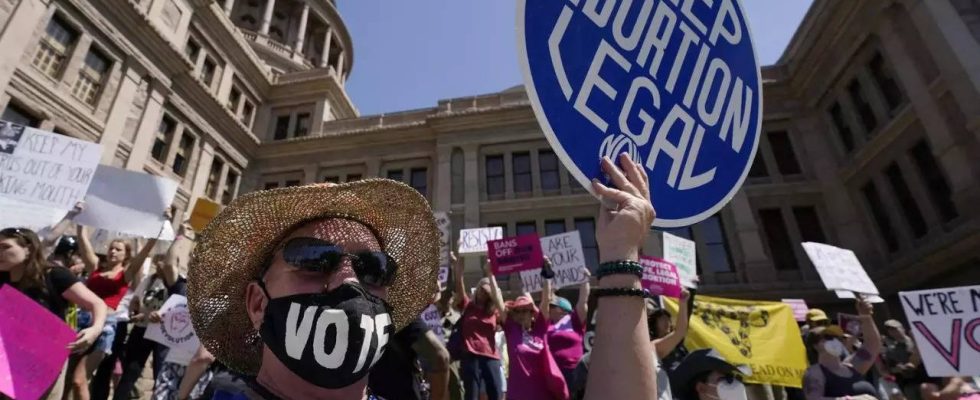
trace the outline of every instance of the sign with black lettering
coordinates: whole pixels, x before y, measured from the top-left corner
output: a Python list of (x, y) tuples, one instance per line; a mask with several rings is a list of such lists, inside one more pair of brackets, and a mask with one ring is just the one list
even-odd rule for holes
[(980, 376), (980, 286), (970, 286), (905, 292), (899, 293), (906, 316), (928, 374), (931, 377)]
[[(541, 247), (544, 254), (551, 261), (555, 276), (552, 281), (552, 287), (556, 290), (563, 287), (580, 284), (588, 279), (584, 272), (586, 267), (580, 235), (578, 230), (566, 233), (544, 237), (540, 239)], [(541, 267), (521, 272), (521, 276), (524, 292), (538, 292), (542, 290)]]
[(825, 244), (813, 242), (803, 242), (802, 246), (816, 269), (827, 289), (838, 291), (847, 291), (867, 295), (875, 295), (879, 294), (877, 287), (868, 275), (853, 251)]
[(449, 256), (450, 248), (450, 226), (451, 222), (447, 212), (434, 212), (433, 215), (440, 233), (440, 265), (438, 273), (438, 282), (440, 290), (444, 290), (448, 279), (451, 261)]
[[(73, 208), (76, 203), (84, 198), (102, 154), (102, 145), (3, 121), (0, 121), (0, 196), (18, 200), (34, 205), (66, 210)], [(4, 210), (14, 212), (17, 210)]]
[(747, 176), (757, 149), (762, 116), (762, 78), (741, 0), (687, 1), (636, 0), (632, 1), (540, 1), (518, 0), (518, 43), (525, 85), (539, 124), (555, 152), (579, 183), (591, 190), (591, 179), (603, 179), (598, 157), (625, 154), (646, 168), (657, 210), (656, 227), (668, 228), (692, 225), (716, 213), (733, 197)]
[(502, 227), (490, 227), (486, 228), (464, 229), (460, 231), (460, 235), (458, 252), (460, 255), (481, 254), (487, 254), (487, 242), (503, 238), (503, 231)]

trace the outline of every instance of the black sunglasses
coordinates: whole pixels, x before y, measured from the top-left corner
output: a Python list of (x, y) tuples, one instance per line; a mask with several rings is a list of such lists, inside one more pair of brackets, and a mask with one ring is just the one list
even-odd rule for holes
[(304, 270), (331, 273), (337, 269), (344, 258), (350, 259), (354, 271), (361, 283), (373, 286), (388, 287), (394, 283), (397, 267), (394, 259), (384, 252), (378, 251), (365, 251), (353, 253), (347, 253), (339, 246), (320, 239), (308, 237), (297, 237), (289, 240), (282, 246), (282, 255), (285, 262), (290, 265)]

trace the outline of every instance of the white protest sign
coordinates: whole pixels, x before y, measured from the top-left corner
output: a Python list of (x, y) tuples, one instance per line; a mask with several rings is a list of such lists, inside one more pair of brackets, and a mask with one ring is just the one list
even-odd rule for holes
[(56, 224), (62, 220), (68, 211), (62, 208), (56, 208), (34, 204), (12, 198), (4, 197), (0, 197), (0, 228), (11, 227), (19, 227), (31, 229), (37, 231)]
[[(543, 254), (551, 260), (555, 276), (552, 281), (553, 289), (584, 283), (588, 278), (583, 271), (586, 267), (580, 235), (578, 230), (566, 233), (544, 237), (540, 239)], [(520, 272), (524, 291), (529, 292), (538, 292), (542, 290), (541, 268)]]
[[(841, 299), (856, 299), (854, 292), (843, 290), (834, 290), (836, 296)], [(865, 298), (871, 303), (883, 303), (886, 301), (878, 295), (872, 295), (864, 294)]]
[(862, 294), (879, 294), (878, 290), (860, 263), (853, 251), (825, 244), (813, 242), (803, 242), (802, 246), (819, 274), (826, 288), (830, 290), (836, 290), (849, 291)]
[(447, 212), (434, 212), (434, 217), (438, 228), (440, 232), (440, 264), (438, 274), (438, 281), (440, 290), (445, 289), (448, 278), (451, 263), (449, 255), (450, 249), (450, 220)]
[(663, 231), (663, 259), (675, 265), (683, 287), (694, 288), (696, 287), (695, 281), (697, 276), (696, 251), (696, 244), (692, 241)]
[(158, 311), (161, 316), (161, 322), (148, 325), (144, 337), (169, 347), (174, 351), (193, 354), (201, 344), (195, 333), (192, 323), (186, 297), (179, 295), (171, 295)]
[(498, 240), (503, 238), (503, 227), (489, 227), (487, 228), (464, 229), (460, 231), (460, 239), (458, 253), (462, 255), (479, 254), (486, 254), (487, 250), (487, 242), (493, 240)]
[(421, 317), (424, 322), (435, 335), (441, 340), (445, 341), (446, 339), (444, 329), (442, 323), (442, 315), (436, 307), (435, 305), (430, 305), (422, 312)]
[(102, 154), (102, 145), (11, 123), (0, 120), (0, 196), (21, 200), (32, 204), (67, 210), (73, 208), (76, 203), (84, 198)]
[(172, 180), (134, 171), (129, 171), (101, 164), (96, 171), (88, 194), (84, 211), (74, 219), (79, 224), (147, 238), (158, 238), (164, 231), (164, 210), (170, 207), (177, 189), (177, 182)]
[(906, 316), (909, 322), (908, 328), (913, 334), (927, 372), (930, 377), (980, 376), (980, 286), (970, 286), (905, 292), (899, 293)]

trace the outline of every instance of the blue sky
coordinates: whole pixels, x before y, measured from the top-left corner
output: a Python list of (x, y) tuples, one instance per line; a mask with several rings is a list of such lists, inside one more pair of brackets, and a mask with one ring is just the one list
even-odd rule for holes
[[(442, 99), (495, 92), (520, 84), (522, 80), (517, 60), (515, 32), (515, 0), (339, 0), (339, 7), (354, 40), (354, 68), (347, 85), (348, 92), (363, 116), (367, 115), (435, 106)], [(760, 60), (763, 65), (772, 64), (778, 60), (813, 0), (741, 0), (746, 7)]]

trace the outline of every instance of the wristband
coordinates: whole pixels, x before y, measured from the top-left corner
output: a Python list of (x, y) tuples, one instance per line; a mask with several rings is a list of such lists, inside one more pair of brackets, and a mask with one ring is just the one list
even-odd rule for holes
[(646, 298), (650, 297), (649, 291), (645, 289), (620, 287), (622, 288), (601, 288), (593, 290), (594, 296), (598, 298), (611, 296), (614, 297), (637, 297)]
[(643, 268), (640, 263), (633, 261), (616, 261), (614, 262), (608, 262), (600, 264), (599, 268), (597, 269), (596, 276), (600, 279), (606, 276), (612, 275), (629, 274), (634, 275), (639, 278), (642, 278), (643, 272)]

